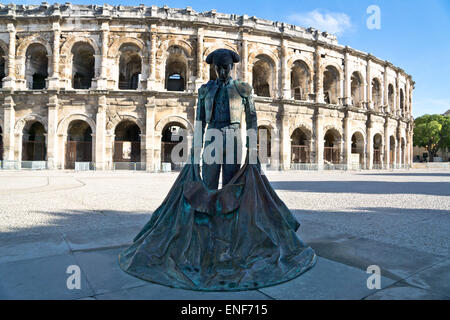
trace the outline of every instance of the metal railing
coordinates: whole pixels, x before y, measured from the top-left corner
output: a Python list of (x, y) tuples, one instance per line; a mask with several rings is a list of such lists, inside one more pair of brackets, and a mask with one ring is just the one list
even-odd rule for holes
[(0, 169), (5, 170), (19, 170), (20, 168), (20, 163), (19, 161), (9, 160), (3, 160), (1, 161), (0, 162)]
[(77, 171), (95, 171), (96, 169), (95, 163), (93, 162), (75, 162), (74, 170)]
[(44, 170), (48, 169), (48, 162), (46, 161), (25, 161), (7, 160), (3, 160), (1, 161), (0, 162), (0, 169), (7, 170), (19, 170), (23, 169), (28, 170)]
[(146, 169), (146, 163), (144, 162), (113, 162), (113, 169), (114, 171), (118, 170), (122, 170), (141, 171), (145, 171)]
[(290, 168), (292, 170), (307, 171), (318, 170), (318, 164), (312, 163), (291, 163)]

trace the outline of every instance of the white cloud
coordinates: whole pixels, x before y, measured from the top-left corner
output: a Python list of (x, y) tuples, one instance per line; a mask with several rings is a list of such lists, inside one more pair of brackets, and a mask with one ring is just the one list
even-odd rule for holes
[(294, 23), (306, 28), (311, 27), (334, 34), (339, 35), (341, 34), (352, 26), (350, 17), (346, 13), (332, 12), (322, 12), (318, 9), (309, 12), (303, 13), (296, 13), (289, 16), (288, 19)]

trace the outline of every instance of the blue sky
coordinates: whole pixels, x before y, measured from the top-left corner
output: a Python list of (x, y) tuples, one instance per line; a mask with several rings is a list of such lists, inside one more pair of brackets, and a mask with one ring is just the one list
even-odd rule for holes
[[(370, 53), (382, 59), (388, 60), (411, 75), (416, 83), (413, 98), (413, 116), (417, 117), (427, 113), (443, 113), (450, 108), (450, 0), (307, 0), (268, 0), (248, 1), (238, 0), (216, 1), (197, 0), (131, 1), (90, 1), (70, 1), (76, 3), (101, 5), (106, 2), (112, 5), (135, 5), (142, 4), (184, 8), (188, 6), (199, 12), (215, 9), (219, 12), (242, 14), (277, 21), (281, 21), (307, 27), (312, 25), (322, 30), (337, 34), (339, 43)], [(381, 28), (377, 30), (368, 30), (366, 23), (369, 16), (366, 11), (370, 5), (377, 5), (381, 10)], [(18, 1), (17, 3), (39, 3), (36, 1)]]

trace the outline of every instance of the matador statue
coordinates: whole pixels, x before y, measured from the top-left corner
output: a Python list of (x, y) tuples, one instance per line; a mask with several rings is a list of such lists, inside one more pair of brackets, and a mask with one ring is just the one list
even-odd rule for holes
[[(239, 142), (229, 148), (227, 142), (228, 133), (234, 142), (240, 139), (236, 132), (241, 130), (244, 116), (247, 129), (257, 130), (257, 117), (252, 93), (253, 89), (248, 83), (231, 79), (230, 74), (234, 64), (240, 61), (239, 55), (229, 49), (217, 49), (206, 58), (207, 64), (213, 64), (218, 77), (199, 88), (195, 130), (190, 161), (184, 166), (164, 201), (153, 213), (150, 220), (136, 236), (132, 245), (119, 254), (119, 266), (128, 273), (145, 280), (171, 287), (205, 291), (230, 291), (255, 289), (274, 285), (293, 279), (313, 267), (317, 259), (313, 249), (305, 244), (297, 234), (300, 224), (274, 190), (261, 169), (259, 161), (251, 162), (248, 151), (243, 164), (239, 157)], [(221, 147), (212, 149), (213, 161), (205, 161), (205, 153), (212, 144)], [(247, 150), (255, 150), (247, 137)], [(214, 139), (208, 139), (208, 132), (216, 132)], [(221, 170), (222, 174), (222, 187), (218, 189)], [(199, 157), (203, 149), (201, 172)]]

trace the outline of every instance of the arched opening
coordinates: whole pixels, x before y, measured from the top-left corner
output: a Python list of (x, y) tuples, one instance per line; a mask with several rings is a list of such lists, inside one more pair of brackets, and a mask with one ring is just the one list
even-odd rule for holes
[(44, 126), (40, 122), (36, 121), (28, 121), (24, 127), (23, 131), (22, 142), (22, 161), (45, 161), (46, 157), (46, 145), (45, 136), (46, 132)]
[(185, 163), (187, 159), (187, 154), (185, 155), (182, 149), (177, 156), (181, 159), (181, 163), (172, 158), (172, 151), (175, 146), (183, 141), (183, 136), (180, 130), (187, 130), (182, 124), (175, 122), (171, 122), (165, 126), (162, 132), (161, 143), (161, 160), (164, 167), (164, 163), (170, 163), (171, 170), (180, 169), (183, 163)]
[(3, 86), (3, 82), (2, 82), (6, 75), (6, 69), (5, 71), (6, 66), (5, 59), (6, 55), (3, 49), (1, 47), (0, 49), (0, 88), (4, 87)]
[(395, 159), (395, 155), (396, 143), (395, 138), (394, 136), (390, 136), (389, 155), (389, 159), (390, 167), (392, 168), (394, 167)]
[(309, 76), (309, 70), (307, 64), (302, 61), (295, 61), (292, 68), (291, 73), (291, 96), (296, 100), (308, 100)]
[(325, 103), (332, 104), (338, 104), (339, 92), (339, 73), (335, 67), (331, 66), (327, 66), (324, 72), (323, 82), (323, 86), (324, 96)]
[(168, 56), (166, 60), (165, 71), (165, 87), (167, 91), (185, 91), (186, 86), (188, 67), (187, 57), (184, 51), (181, 47), (177, 46), (171, 46), (168, 50)]
[(364, 141), (364, 137), (361, 132), (356, 132), (352, 135), (351, 142), (352, 140), (351, 148), (352, 158), (354, 154), (358, 157), (358, 161), (353, 161), (352, 159), (352, 163), (355, 162), (361, 166), (361, 168), (364, 164), (364, 149), (365, 145)]
[(381, 154), (382, 150), (382, 138), (381, 134), (375, 134), (373, 138), (373, 166), (376, 170), (376, 168), (380, 168), (381, 170), (382, 164)]
[(405, 105), (404, 92), (402, 88), (400, 90), (400, 105), (401, 115), (404, 115), (405, 113)]
[(136, 45), (130, 44), (126, 44), (121, 46), (120, 50), (119, 69), (119, 82), (118, 86), (120, 90), (134, 90), (138, 89), (141, 75), (142, 62), (141, 61), (140, 49)]
[(353, 72), (352, 76), (351, 77), (351, 94), (353, 105), (353, 106), (357, 107), (361, 107), (361, 103), (363, 100), (363, 83), (361, 75), (357, 72)]
[(3, 159), (3, 134), (2, 127), (0, 127), (0, 161), (4, 160)]
[(296, 128), (291, 136), (291, 163), (310, 163), (310, 149), (308, 145), (308, 136), (305, 131), (300, 128)]
[(324, 140), (324, 160), (326, 164), (339, 164), (340, 162), (340, 143), (341, 137), (338, 131), (334, 129), (330, 129), (325, 133)]
[(27, 49), (26, 53), (25, 74), (28, 89), (36, 89), (34, 90), (44, 89), (46, 86), (46, 79), (48, 76), (48, 62), (47, 51), (43, 44), (35, 43), (30, 45)]
[[(265, 126), (259, 126), (258, 129), (257, 144), (258, 156), (261, 162), (262, 163), (266, 164), (270, 164), (271, 150), (271, 132), (269, 127)], [(264, 153), (261, 148), (262, 148), (263, 144), (265, 148), (265, 149)]]
[(252, 84), (254, 89), (254, 93), (258, 96), (265, 97), (271, 97), (274, 79), (274, 68), (272, 60), (268, 56), (264, 55), (258, 55), (255, 59), (252, 71)]
[(83, 42), (77, 42), (72, 48), (71, 52), (73, 56), (72, 63), (72, 85), (73, 89), (89, 89), (95, 74), (95, 60), (94, 56), (95, 52), (91, 45), (87, 43)]
[(389, 84), (388, 87), (388, 102), (389, 108), (392, 112), (394, 105), (394, 88), (392, 84)]
[(375, 77), (372, 81), (372, 98), (374, 109), (378, 112), (382, 104), (381, 93), (381, 85), (380, 81), (376, 78)]
[(65, 163), (65, 169), (75, 169), (75, 162), (92, 162), (92, 130), (90, 126), (86, 121), (80, 120), (74, 120), (69, 123), (67, 134), (66, 150)]
[(130, 120), (123, 120), (116, 126), (115, 131), (115, 137), (113, 157), (113, 162), (123, 163), (124, 162), (141, 162), (141, 136), (140, 138), (141, 131), (138, 125), (134, 122)]

